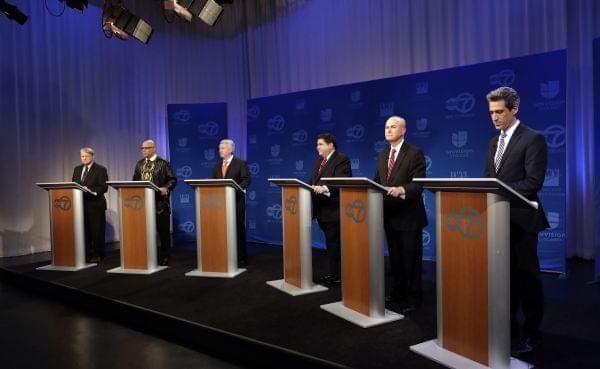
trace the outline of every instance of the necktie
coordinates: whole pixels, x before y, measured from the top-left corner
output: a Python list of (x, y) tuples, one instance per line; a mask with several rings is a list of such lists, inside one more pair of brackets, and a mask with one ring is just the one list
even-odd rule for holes
[(504, 140), (507, 135), (505, 134), (507, 133), (502, 132), (499, 140), (497, 153), (495, 161), (495, 167), (496, 173), (498, 172), (504, 151), (505, 147), (505, 142)]
[(152, 173), (153, 167), (152, 162), (148, 159), (146, 159), (142, 169), (142, 180), (147, 181), (152, 181), (153, 176)]
[(324, 158), (320, 165), (318, 172), (319, 176), (321, 174), (324, 168), (328, 161), (327, 158)]
[(390, 181), (391, 183), (390, 179), (391, 173), (395, 164), (396, 156), (395, 157), (396, 150), (392, 148), (390, 156), (388, 163), (388, 166), (386, 176), (387, 181), (388, 185), (391, 184)]
[(226, 178), (225, 177), (227, 171), (227, 167), (228, 167), (227, 161), (224, 161), (222, 165), (222, 178)]
[(88, 166), (86, 165), (85, 164), (81, 179), (82, 182), (84, 182), (88, 173)]

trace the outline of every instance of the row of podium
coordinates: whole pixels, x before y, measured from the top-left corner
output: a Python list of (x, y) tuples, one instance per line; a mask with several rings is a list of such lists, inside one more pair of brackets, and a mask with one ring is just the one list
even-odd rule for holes
[[(509, 278), (510, 202), (528, 206), (537, 206), (497, 179), (486, 178), (472, 179), (414, 179), (436, 195), (437, 312), (438, 326), (437, 338), (411, 347), (413, 351), (452, 368), (526, 368), (528, 364), (510, 357), (510, 289)], [(322, 178), (323, 183), (340, 188), (340, 206), (342, 261), (342, 301), (320, 306), (326, 311), (365, 328), (400, 320), (404, 316), (385, 309), (383, 204), (386, 188), (366, 178)], [(236, 191), (243, 191), (232, 179), (210, 180), (184, 180), (196, 190), (197, 268), (185, 275), (205, 277), (234, 277), (245, 270), (237, 268)], [(282, 188), (283, 230), (283, 279), (266, 282), (272, 286), (293, 296), (323, 291), (328, 289), (313, 283), (312, 272), (311, 219), (311, 186), (297, 179), (268, 179)], [(119, 190), (121, 265), (107, 273), (151, 274), (167, 267), (156, 265), (155, 192), (160, 190), (149, 181), (110, 181), (109, 185)], [(37, 184), (49, 191), (51, 228), (52, 264), (38, 269), (75, 271), (96, 265), (85, 263), (85, 249), (83, 219), (83, 195), (85, 188), (73, 182)]]

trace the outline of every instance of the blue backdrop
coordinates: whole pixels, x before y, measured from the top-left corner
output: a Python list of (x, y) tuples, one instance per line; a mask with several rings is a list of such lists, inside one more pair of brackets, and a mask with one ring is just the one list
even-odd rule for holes
[[(600, 158), (600, 144), (597, 139), (600, 139), (600, 38), (598, 38), (593, 41), (593, 66), (594, 86), (594, 96), (595, 138), (595, 157)], [(596, 243), (596, 256), (595, 254), (596, 268), (595, 279), (600, 282), (600, 180), (596, 178), (594, 181), (595, 182), (594, 191), (595, 210), (596, 218), (595, 220), (596, 224), (596, 234), (593, 241)], [(595, 173), (600, 173), (600, 160), (595, 160)]]
[[(539, 253), (543, 269), (558, 271), (565, 270), (565, 108), (566, 51), (553, 52), (430, 72), (248, 100), (248, 160), (253, 181), (247, 195), (247, 225), (249, 241), (282, 244), (280, 190), (267, 182), (267, 178), (294, 177), (307, 180), (316, 158), (315, 138), (318, 133), (331, 132), (337, 137), (338, 149), (351, 157), (353, 175), (373, 178), (376, 156), (387, 144), (384, 138), (384, 122), (390, 115), (397, 114), (406, 118), (408, 126), (407, 141), (425, 149), (428, 177), (482, 177), (488, 142), (496, 133), (490, 119), (485, 94), (498, 86), (513, 86), (522, 96), (519, 119), (546, 135), (549, 147), (549, 165), (541, 198), (552, 228), (540, 234)], [(425, 203), (430, 225), (423, 232), (425, 259), (435, 259), (435, 205), (433, 195), (425, 192)], [(313, 221), (313, 245), (323, 247), (323, 234)]]
[(193, 189), (182, 181), (186, 179), (199, 179), (210, 178), (212, 168), (220, 159), (218, 151), (218, 144), (221, 139), (227, 138), (227, 103), (206, 103), (204, 104), (167, 104), (170, 159), (179, 181), (173, 193), (172, 199), (173, 215), (173, 236), (175, 241), (195, 241), (196, 237), (195, 228), (195, 201)]

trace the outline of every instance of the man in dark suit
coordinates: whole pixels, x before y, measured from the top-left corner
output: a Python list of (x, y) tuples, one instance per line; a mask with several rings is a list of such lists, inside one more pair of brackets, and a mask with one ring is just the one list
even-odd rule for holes
[(384, 227), (388, 245), (389, 257), (393, 279), (393, 285), (390, 293), (386, 298), (386, 302), (394, 301), (399, 303), (402, 312), (406, 313), (419, 308), (422, 300), (421, 274), (422, 270), (422, 229), (427, 225), (427, 221), (422, 194), (422, 185), (413, 182), (414, 178), (425, 178), (426, 163), (423, 151), (419, 148), (405, 142), (406, 122), (402, 117), (392, 116), (385, 123), (385, 137), (390, 146), (381, 152), (378, 158), (374, 181), (389, 188), (384, 198)]
[[(235, 144), (233, 140), (228, 139), (220, 140), (219, 148), (219, 152), (222, 162), (218, 163), (213, 167), (212, 174), (212, 179), (232, 179), (244, 190), (249, 186), (251, 181), (247, 162), (233, 155)], [(238, 267), (244, 267), (248, 265), (246, 242), (245, 213), (245, 192), (236, 191), (237, 237), (237, 249)]]
[(312, 202), (313, 218), (317, 219), (319, 225), (323, 231), (325, 236), (327, 252), (330, 266), (329, 273), (320, 277), (317, 282), (331, 284), (340, 283), (341, 279), (340, 220), (340, 200), (338, 188), (332, 188), (322, 185), (321, 178), (326, 177), (351, 177), (352, 173), (349, 156), (337, 151), (336, 138), (332, 134), (324, 133), (318, 135), (316, 147), (319, 157), (314, 164), (309, 184), (313, 186)]
[[(490, 141), (485, 169), (485, 176), (498, 178), (526, 198), (539, 204), (538, 209), (510, 203), (510, 247), (511, 265), (510, 274), (511, 296), (511, 320), (512, 352), (516, 355), (531, 351), (541, 338), (540, 326), (543, 315), (543, 291), (539, 276), (540, 267), (537, 252), (538, 233), (549, 227), (545, 214), (538, 197), (537, 193), (543, 186), (547, 165), (547, 144), (543, 135), (529, 128), (515, 117), (519, 109), (520, 97), (514, 89), (507, 87), (501, 87), (487, 94), (489, 109), (494, 126), (501, 133)], [(518, 310), (522, 310), (524, 317), (524, 323), (521, 328), (518, 320)]]
[(99, 263), (104, 257), (105, 233), (106, 223), (105, 212), (107, 208), (105, 196), (104, 195), (108, 189), (107, 183), (108, 177), (106, 168), (94, 162), (95, 153), (93, 149), (89, 147), (84, 147), (80, 149), (81, 165), (75, 167), (72, 176), (72, 181), (78, 183), (92, 192), (90, 193), (84, 193), (84, 224), (85, 234), (86, 256), (87, 261), (93, 263)]
[(133, 176), (133, 181), (150, 181), (160, 188), (160, 192), (155, 192), (156, 221), (156, 225), (160, 241), (160, 247), (158, 255), (158, 264), (162, 266), (168, 265), (169, 261), (171, 245), (170, 224), (170, 194), (176, 185), (177, 179), (170, 163), (156, 154), (156, 146), (154, 140), (147, 140), (143, 142), (141, 147), (143, 158), (137, 162), (135, 168)]

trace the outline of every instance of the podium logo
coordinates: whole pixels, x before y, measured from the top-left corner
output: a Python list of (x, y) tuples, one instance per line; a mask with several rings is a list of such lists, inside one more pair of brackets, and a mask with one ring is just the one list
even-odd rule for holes
[(483, 228), (483, 221), (480, 213), (476, 209), (469, 207), (464, 207), (456, 212), (447, 212), (447, 221), (446, 226), (448, 231), (453, 231), (457, 232), (467, 239), (475, 239), (481, 236)]
[(220, 211), (224, 209), (225, 205), (223, 197), (215, 194), (216, 195), (210, 195), (202, 197), (202, 207), (209, 210), (214, 211)]
[(430, 244), (431, 240), (431, 236), (429, 232), (425, 230), (423, 230), (422, 233), (422, 240), (423, 246), (427, 246)]
[(274, 145), (272, 145), (270, 149), (271, 155), (273, 157), (278, 157), (280, 153), (281, 146), (278, 144)]
[(464, 92), (453, 98), (449, 98), (446, 102), (446, 109), (450, 111), (456, 111), (463, 114), (469, 112), (473, 109), (475, 104), (475, 100), (474, 96), (470, 93)]
[(285, 126), (285, 121), (284, 117), (280, 115), (276, 115), (268, 120), (267, 127), (270, 130), (275, 132), (279, 132), (283, 130)]
[(468, 132), (466, 131), (459, 131), (455, 133), (452, 133), (452, 142), (455, 147), (459, 148), (465, 146), (467, 142), (468, 138)]
[(189, 204), (190, 202), (190, 195), (188, 194), (180, 194), (180, 203), (183, 204)]
[(205, 160), (208, 160), (209, 161), (214, 159), (215, 157), (215, 149), (206, 149), (205, 148), (204, 153)]
[(71, 200), (70, 198), (66, 196), (61, 196), (63, 197), (56, 198), (53, 203), (53, 207), (61, 210), (62, 211), (69, 211), (71, 208)]
[(305, 106), (305, 100), (303, 99), (297, 99), (295, 103), (295, 106), (296, 110), (304, 110)]
[(266, 211), (267, 216), (268, 216), (274, 219), (278, 220), (282, 219), (282, 210), (281, 205), (277, 204), (274, 204), (274, 205), (267, 208)]
[(420, 118), (416, 120), (416, 126), (417, 130), (422, 131), (424, 131), (427, 127), (428, 123), (428, 119), (426, 118)]
[(540, 93), (543, 97), (547, 99), (551, 99), (556, 97), (560, 91), (560, 81), (556, 80), (551, 80), (540, 84)]
[(332, 118), (332, 110), (331, 108), (327, 108), (320, 111), (320, 118), (322, 122), (329, 122)]
[(130, 196), (125, 198), (124, 201), (124, 205), (125, 207), (134, 211), (140, 211), (143, 207), (143, 201), (141, 197), (142, 196), (135, 195), (134, 196)]
[(255, 105), (248, 107), (247, 111), (247, 115), (250, 120), (254, 120), (257, 119), (260, 114), (260, 110), (259, 106)]
[(172, 114), (172, 116), (173, 120), (181, 122), (187, 122), (190, 120), (191, 116), (189, 110), (180, 110)]
[(547, 142), (549, 148), (556, 149), (561, 147), (565, 145), (566, 139), (565, 128), (560, 125), (551, 125), (544, 130), (543, 133), (545, 135)]
[(515, 80), (515, 75), (514, 71), (509, 69), (505, 69), (495, 74), (490, 75), (489, 78), (489, 82), (491, 85), (500, 86), (509, 86), (513, 84)]
[(206, 122), (208, 123), (198, 125), (198, 133), (203, 134), (207, 136), (213, 137), (217, 135), (219, 130), (219, 126), (216, 122), (212, 121)]
[(355, 223), (359, 224), (364, 221), (366, 217), (366, 212), (365, 205), (361, 200), (356, 200), (346, 205), (345, 213), (347, 217), (351, 218)]
[(351, 161), (351, 169), (354, 170), (358, 170), (360, 167), (360, 159), (358, 158), (352, 158)]
[(549, 223), (550, 229), (557, 229), (560, 224), (560, 214), (557, 212), (548, 212), (547, 214), (547, 218)]
[(254, 201), (256, 198), (256, 191), (254, 190), (250, 191), (248, 191), (248, 196), (249, 200)]
[(374, 146), (374, 150), (378, 153), (380, 153), (389, 145), (386, 140), (383, 140), (375, 142)]
[(303, 143), (307, 141), (308, 135), (307, 131), (303, 129), (299, 130), (298, 130), (292, 134), (292, 140), (297, 143)]
[(260, 165), (257, 163), (252, 163), (250, 164), (249, 165), (249, 170), (250, 174), (256, 176), (259, 174), (260, 170)]
[(394, 102), (381, 102), (380, 105), (380, 109), (379, 116), (381, 117), (385, 117), (390, 116), (394, 114), (395, 106)]
[(178, 229), (183, 232), (188, 233), (193, 233), (195, 230), (195, 226), (193, 222), (191, 221), (187, 221), (178, 225)]
[(346, 134), (349, 138), (354, 139), (361, 139), (364, 135), (364, 126), (360, 125), (361, 124), (357, 124), (351, 127), (350, 127), (346, 130)]
[(295, 167), (297, 171), (299, 171), (303, 170), (303, 160), (299, 160), (295, 162)]
[(298, 210), (298, 207), (297, 200), (296, 196), (291, 196), (285, 199), (285, 210), (292, 214), (297, 214)]
[(186, 165), (186, 166), (181, 167), (176, 169), (176, 175), (184, 178), (188, 178), (192, 176), (192, 169), (191, 167)]
[(178, 139), (178, 146), (181, 147), (186, 147), (187, 145), (187, 137), (183, 137)]

